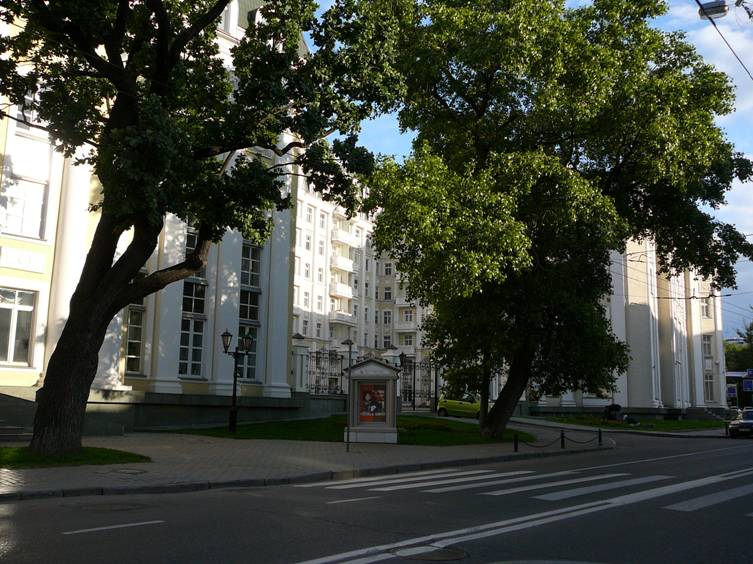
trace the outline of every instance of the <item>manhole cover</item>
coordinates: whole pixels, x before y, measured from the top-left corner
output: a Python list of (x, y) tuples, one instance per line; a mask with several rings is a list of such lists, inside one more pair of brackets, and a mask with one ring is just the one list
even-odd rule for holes
[(451, 561), (464, 559), (468, 556), (466, 552), (460, 549), (454, 548), (445, 548), (429, 545), (425, 546), (421, 546), (401, 549), (391, 551), (393, 555), (411, 560), (424, 561), (430, 562), (435, 561)]

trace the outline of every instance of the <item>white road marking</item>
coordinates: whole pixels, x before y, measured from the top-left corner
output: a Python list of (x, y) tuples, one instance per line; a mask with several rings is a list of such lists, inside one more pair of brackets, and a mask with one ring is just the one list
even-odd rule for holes
[(494, 480), (489, 482), (470, 484), (466, 484), (455, 486), (451, 486), (426, 490), (422, 490), (422, 493), (441, 493), (485, 487), (496, 485), (523, 482), (549, 478), (576, 474), (578, 472), (572, 471), (562, 471), (558, 472), (500, 480)]
[(625, 480), (603, 484), (588, 486), (544, 494), (533, 497), (536, 499), (551, 501), (556, 501), (604, 491), (648, 483), (671, 478), (673, 476), (658, 475), (650, 476)]
[(478, 495), (499, 496), (528, 491), (566, 485), (606, 479), (610, 478), (626, 476), (630, 474), (627, 473), (613, 473), (572, 479), (525, 486), (522, 486), (506, 489), (489, 492), (484, 492)]
[[(428, 479), (432, 480), (442, 478), (452, 478), (457, 477), (492, 473), (494, 471), (485, 469), (483, 470), (476, 470), (438, 474), (430, 476), (425, 476), (405, 478), (393, 478), (363, 483), (327, 486), (326, 489), (341, 490), (362, 487), (372, 488), (373, 486), (377, 486), (402, 483), (417, 482)], [(379, 491), (389, 491), (387, 490), (376, 490)]]
[(716, 492), (680, 503), (664, 507), (664, 509), (679, 511), (688, 512), (718, 504), (733, 499), (753, 493), (753, 484), (749, 484), (737, 488)]
[(450, 546), (463, 542), (529, 528), (578, 516), (632, 504), (663, 496), (729, 480), (753, 475), (753, 467), (733, 472), (711, 476), (620, 496), (606, 500), (583, 504), (482, 525), (441, 533), (437, 533), (393, 543), (375, 546), (323, 557), (301, 563), (306, 564), (354, 563), (365, 564), (396, 557), (390, 551), (397, 548), (408, 547), (420, 544), (430, 544), (440, 547)]
[(70, 531), (61, 533), (64, 535), (70, 535), (93, 532), (115, 529), (135, 527), (148, 525), (159, 524), (166, 522), (162, 520), (156, 520), (152, 521), (133, 523), (131, 523), (100, 527), (85, 529)]
[(458, 478), (445, 479), (425, 482), (404, 484), (394, 486), (375, 488), (370, 488), (370, 491), (377, 491), (384, 492), (418, 488), (437, 485), (448, 484), (454, 484), (464, 482), (484, 480), (490, 478), (496, 478), (506, 476), (512, 476), (533, 473), (530, 471), (511, 471), (513, 472), (486, 474), (479, 476), (474, 476)]
[(293, 487), (307, 488), (331, 485), (334, 483), (339, 484), (361, 483), (375, 481), (397, 476), (407, 477), (414, 476), (421, 476), (435, 474), (444, 473), (456, 470), (456, 468), (445, 468), (443, 469), (431, 470), (407, 473), (395, 474), (389, 474), (377, 476), (351, 479), (338, 481), (329, 480), (313, 483), (297, 484)]
[(338, 500), (326, 502), (326, 504), (338, 504), (354, 502), (370, 500), (375, 499), (377, 499), (381, 496), (369, 496), (371, 497), (354, 498)]
[(696, 451), (675, 455), (671, 455), (660, 457), (644, 459), (594, 466), (574, 469), (577, 471), (585, 471), (609, 468), (627, 465), (640, 464), (644, 464), (648, 462), (653, 462), (686, 457), (700, 455), (704, 455), (710, 453), (743, 448), (744, 444), (740, 446), (726, 447), (701, 451)]

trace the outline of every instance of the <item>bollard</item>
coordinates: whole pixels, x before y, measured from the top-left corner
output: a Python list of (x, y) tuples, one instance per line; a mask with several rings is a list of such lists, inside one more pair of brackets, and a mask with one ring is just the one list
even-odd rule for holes
[(602, 447), (602, 431), (600, 427), (598, 430), (598, 446)]
[(565, 449), (565, 433), (563, 428), (561, 431), (560, 437), (561, 449)]
[(515, 433), (513, 438), (514, 452), (518, 452), (519, 448), (519, 438), (517, 433)]
[(725, 436), (729, 436), (729, 422), (726, 422), (725, 420)]

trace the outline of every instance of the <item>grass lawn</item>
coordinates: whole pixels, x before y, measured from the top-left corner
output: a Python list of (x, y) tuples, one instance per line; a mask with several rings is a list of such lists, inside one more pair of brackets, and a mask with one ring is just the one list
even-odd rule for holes
[[(178, 432), (225, 438), (252, 439), (303, 440), (334, 442), (343, 442), (345, 417), (341, 415), (321, 419), (247, 424), (238, 426), (237, 432), (234, 436), (224, 427), (205, 429), (186, 429)], [(441, 446), (488, 443), (501, 441), (488, 439), (481, 436), (478, 425), (474, 422), (467, 423), (430, 417), (410, 416), (398, 416), (398, 440), (400, 444)], [(533, 442), (536, 438), (526, 433), (517, 432), (521, 441)], [(507, 430), (502, 441), (512, 441), (513, 431)]]
[(615, 428), (620, 429), (626, 429), (640, 431), (665, 431), (669, 432), (699, 430), (724, 428), (724, 422), (716, 420), (676, 420), (638, 419), (641, 425), (635, 426), (626, 425), (626, 423), (614, 421), (605, 421), (600, 416), (584, 415), (568, 416), (547, 417), (543, 419), (560, 423), (584, 425), (598, 427), (605, 429)]
[(7, 469), (36, 468), (64, 466), (95, 465), (146, 462), (152, 462), (149, 457), (133, 453), (103, 448), (85, 447), (77, 454), (57, 456), (53, 457), (43, 456), (33, 453), (26, 447), (0, 447), (0, 468)]

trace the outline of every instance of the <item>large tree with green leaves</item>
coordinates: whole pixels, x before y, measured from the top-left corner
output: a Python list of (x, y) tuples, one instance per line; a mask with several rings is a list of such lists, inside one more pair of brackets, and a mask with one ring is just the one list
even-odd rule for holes
[(434, 314), (426, 329), (440, 361), (468, 376), (482, 391), (491, 369), (505, 368), (508, 378), (484, 426), (486, 433), (500, 433), (526, 386), (535, 380), (548, 394), (577, 389), (603, 394), (613, 388), (614, 374), (626, 368), (627, 350), (614, 336), (605, 309), (611, 289), (610, 252), (622, 250), (628, 238), (655, 240), (660, 270), (666, 274), (691, 267), (718, 286), (734, 286), (734, 263), (739, 255), (753, 256), (753, 246), (734, 228), (716, 220), (705, 210), (720, 206), (734, 178), (747, 180), (752, 164), (735, 152), (713, 120), (731, 110), (734, 96), (727, 77), (705, 63), (681, 35), (661, 32), (649, 24), (666, 9), (659, 0), (600, 0), (571, 10), (558, 0), (426, 0), (418, 4), (402, 50), (406, 89), (399, 116), (402, 127), (417, 131), (415, 154), (402, 165), (386, 161), (374, 178), (372, 206), (384, 209), (377, 221), (376, 240), (379, 250), (394, 255), (412, 297), (434, 306)]
[[(725, 362), (727, 371), (746, 371), (753, 367), (753, 322), (744, 324), (743, 329), (736, 330), (738, 337), (742, 339), (743, 343), (725, 343)], [(750, 308), (753, 312), (753, 307)]]
[[(269, 211), (289, 204), (282, 189), (285, 175), (305, 174), (324, 195), (352, 209), (356, 202), (355, 178), (369, 171), (374, 160), (354, 142), (360, 121), (389, 105), (402, 80), (391, 64), (395, 55), (399, 4), (391, 0), (338, 0), (318, 18), (316, 2), (305, 0), (244, 1), (245, 9), (254, 8), (246, 34), (232, 50), (231, 69), (220, 56), (216, 26), (230, 0), (82, 0), (75, 2), (50, 0), (6, 1), (0, 6), (0, 17), (11, 31), (0, 38), (0, 93), (27, 115), (36, 114), (59, 150), (90, 163), (101, 185), (98, 225), (70, 306), (70, 314), (47, 368), (43, 387), (39, 390), (31, 449), (44, 454), (79, 450), (86, 403), (107, 325), (122, 307), (198, 271), (205, 265), (209, 247), (229, 229), (238, 229), (248, 238), (262, 239), (270, 230)], [(190, 221), (198, 229), (198, 244), (185, 260), (142, 277), (137, 275), (155, 249), (168, 212)], [(249, 148), (269, 150), (279, 157), (272, 162), (250, 157)], [(116, 245), (126, 231), (133, 233), (126, 251), (116, 258)], [(314, 43), (313, 53), (302, 53), (300, 46), (305, 33)], [(345, 139), (330, 145), (325, 139), (336, 131)], [(18, 115), (6, 105), (1, 114), (15, 120)], [(289, 142), (281, 144), (281, 134), (288, 133)]]

